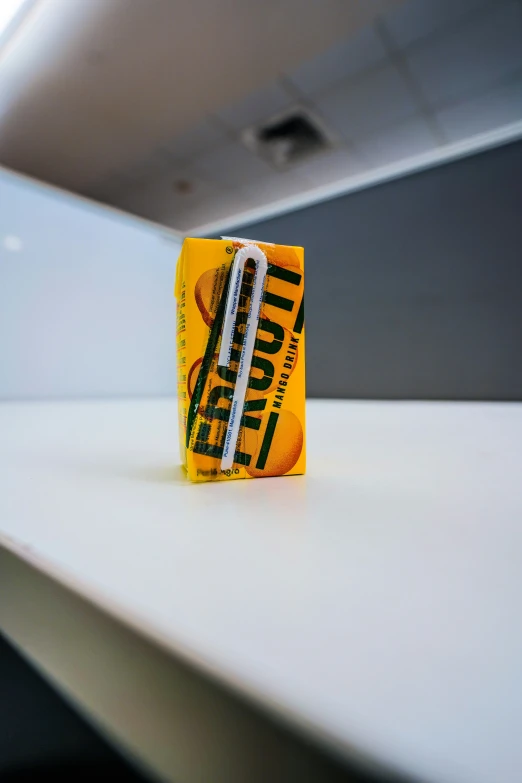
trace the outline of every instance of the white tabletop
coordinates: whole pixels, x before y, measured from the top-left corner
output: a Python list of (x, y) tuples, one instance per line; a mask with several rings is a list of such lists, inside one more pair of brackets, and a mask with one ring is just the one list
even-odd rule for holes
[(339, 748), (356, 749), (427, 780), (448, 783), (508, 783), (522, 779), (522, 633), (520, 617), (522, 590), (522, 404), (494, 404), (310, 402), (308, 410), (308, 476), (196, 485), (188, 484), (177, 464), (176, 404), (173, 400), (0, 405), (0, 542), (57, 575), (71, 580), (85, 596), (132, 622), (258, 701), (329, 738)]

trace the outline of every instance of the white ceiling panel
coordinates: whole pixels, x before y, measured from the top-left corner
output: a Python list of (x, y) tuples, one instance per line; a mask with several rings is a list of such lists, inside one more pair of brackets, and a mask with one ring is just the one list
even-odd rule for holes
[(347, 140), (353, 140), (387, 127), (416, 113), (416, 107), (413, 99), (395, 66), (391, 63), (382, 67), (376, 68), (364, 74), (356, 80), (350, 80), (318, 98), (315, 103), (327, 121)]
[(363, 163), (350, 148), (343, 148), (331, 150), (315, 156), (309, 160), (296, 167), (295, 171), (308, 182), (309, 185), (318, 186), (326, 184), (357, 174), (361, 173), (364, 167)]
[(292, 98), (279, 84), (275, 83), (260, 90), (256, 90), (240, 101), (224, 108), (217, 112), (216, 116), (229, 128), (238, 131), (268, 119), (289, 107), (294, 102)]
[(150, 183), (167, 172), (176, 170), (180, 164), (172, 159), (165, 150), (155, 150), (144, 159), (136, 161), (132, 166), (111, 172), (101, 180), (92, 184), (85, 194), (105, 199), (112, 203), (122, 193), (135, 186), (141, 186)]
[(241, 188), (234, 191), (221, 191), (194, 206), (186, 207), (181, 206), (176, 212), (165, 216), (163, 222), (172, 227), (184, 231), (196, 225), (201, 225), (217, 221), (226, 221), (230, 215), (237, 214), (245, 210), (251, 209), (260, 204), (265, 204), (266, 200), (250, 198)]
[(162, 145), (163, 149), (175, 159), (184, 162), (190, 161), (202, 152), (210, 150), (225, 142), (226, 138), (226, 134), (224, 130), (215, 123), (208, 119), (195, 125), (190, 131), (175, 137)]
[(443, 110), (437, 114), (437, 120), (449, 141), (459, 141), (475, 134), (485, 132), (518, 121), (522, 121), (522, 77), (500, 86), (491, 91), (474, 99)]
[(288, 74), (291, 80), (304, 95), (314, 96), (333, 87), (337, 83), (349, 77), (357, 74), (385, 59), (387, 53), (381, 40), (372, 26), (368, 26), (352, 38), (334, 46), (317, 56), (305, 62)]
[[(120, 197), (118, 205), (144, 217), (166, 223), (174, 226), (176, 215), (181, 212), (192, 210), (203, 203), (215, 197), (218, 193), (217, 188), (197, 175), (192, 169), (180, 169), (175, 172), (167, 171), (153, 181), (143, 185), (129, 185), (124, 195)], [(190, 188), (186, 191), (181, 192), (178, 188), (178, 182), (190, 183)]]
[(162, 150), (154, 150), (151, 154), (144, 159), (138, 161), (132, 165), (125, 168), (124, 176), (128, 179), (138, 183), (145, 183), (164, 173), (166, 169), (174, 169), (177, 165), (167, 152)]
[(434, 149), (438, 144), (432, 130), (424, 118), (419, 116), (387, 129), (386, 131), (371, 135), (357, 143), (357, 152), (363, 156), (369, 166), (373, 168), (390, 164)]
[(423, 38), (441, 30), (467, 14), (487, 4), (490, 0), (408, 0), (408, 2), (390, 10), (384, 15), (382, 20), (396, 45), (400, 47), (405, 47)]
[(271, 167), (237, 142), (231, 142), (208, 153), (200, 155), (194, 165), (194, 170), (206, 180), (212, 182), (229, 187), (241, 186), (257, 178), (267, 177), (272, 171)]
[(517, 1), (499, 3), (467, 22), (408, 54), (408, 62), (414, 76), (422, 87), (425, 97), (432, 106), (438, 107), (445, 103), (470, 97), (479, 92), (485, 91), (499, 80), (522, 68), (522, 5)]
[(271, 201), (285, 198), (310, 188), (309, 183), (297, 175), (293, 173), (284, 174), (275, 172), (272, 176), (261, 179), (253, 180), (240, 189), (241, 193), (239, 202), (237, 206), (237, 211), (252, 206), (259, 206)]
[[(237, 0), (39, 0), (37, 13), (30, 15), (4, 50), (0, 62), (0, 163), (64, 187), (84, 192), (117, 168), (125, 168), (203, 121), (207, 116), (276, 82), (280, 75), (372, 22), (378, 7), (372, 3), (332, 0), (260, 2)], [(382, 0), (381, 7), (401, 0)]]
[(135, 185), (128, 177), (120, 173), (115, 173), (104, 178), (102, 182), (93, 187), (92, 192), (88, 191), (85, 194), (86, 196), (100, 199), (109, 204), (118, 204), (124, 196), (130, 185)]
[[(522, 135), (522, 0), (284, 0), (262, 4), (240, 0), (154, 0), (39, 0), (40, 14), (0, 62), (0, 163), (182, 230), (188, 230), (252, 210), (260, 216), (284, 198), (297, 206), (350, 189), (379, 181), (385, 176), (415, 169), (415, 155), (431, 152), (424, 160), (438, 161), (495, 143)], [(306, 107), (324, 126), (328, 149), (281, 172), (239, 142), (240, 132), (298, 105)]]
[(155, 182), (154, 184), (149, 186), (132, 184), (128, 186), (117, 196), (117, 200), (113, 200), (109, 198), (104, 199), (105, 202), (111, 204), (131, 213), (150, 219), (156, 219), (151, 216), (159, 213), (162, 203), (163, 193), (159, 192)]

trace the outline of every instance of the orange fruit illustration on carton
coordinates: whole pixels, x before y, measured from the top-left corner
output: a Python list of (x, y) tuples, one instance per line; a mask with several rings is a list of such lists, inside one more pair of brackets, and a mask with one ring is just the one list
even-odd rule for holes
[[(246, 468), (247, 472), (254, 477), (265, 477), (282, 475), (288, 472), (295, 465), (301, 454), (303, 443), (303, 431), (301, 423), (295, 414), (287, 410), (282, 410), (275, 414), (264, 414), (261, 425), (250, 463)], [(265, 442), (266, 431), (274, 420), (277, 416), (271, 438), (270, 447), (265, 461), (260, 460), (262, 446)]]

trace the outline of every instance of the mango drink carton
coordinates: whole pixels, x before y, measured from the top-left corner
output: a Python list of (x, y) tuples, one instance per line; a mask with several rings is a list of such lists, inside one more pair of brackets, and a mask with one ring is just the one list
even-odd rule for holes
[(189, 238), (184, 241), (176, 272), (178, 389), (179, 428), (181, 458), (189, 479), (197, 482), (301, 474), (305, 472), (305, 344), (304, 321), (304, 253), (302, 248), (233, 238), (214, 240)]

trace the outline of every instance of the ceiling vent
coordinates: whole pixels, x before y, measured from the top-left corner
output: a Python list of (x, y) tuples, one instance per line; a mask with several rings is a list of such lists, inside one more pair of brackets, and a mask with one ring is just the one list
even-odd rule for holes
[(279, 169), (286, 169), (297, 163), (330, 147), (331, 141), (321, 121), (308, 109), (304, 107), (296, 107), (262, 124), (249, 128), (242, 133), (242, 141), (251, 151), (267, 160)]

